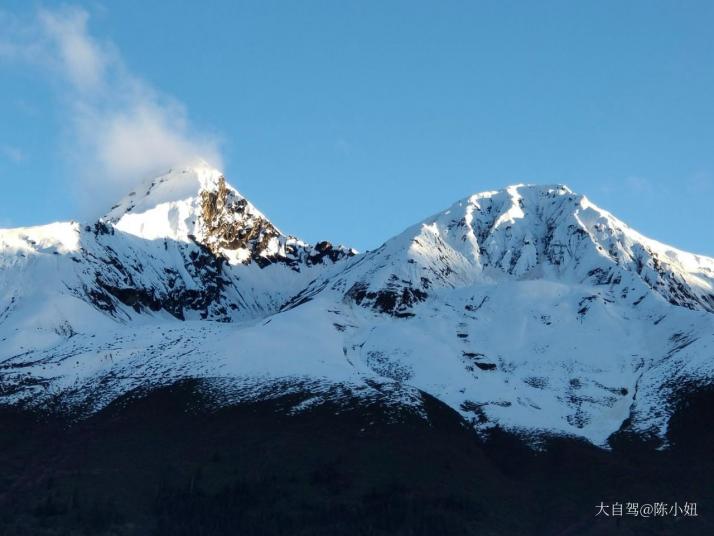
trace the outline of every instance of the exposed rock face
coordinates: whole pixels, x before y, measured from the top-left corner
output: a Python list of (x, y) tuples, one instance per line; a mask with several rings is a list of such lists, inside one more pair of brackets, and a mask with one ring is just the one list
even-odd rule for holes
[(333, 263), (354, 255), (354, 250), (336, 247), (326, 241), (319, 242), (313, 247), (291, 236), (284, 235), (265, 217), (235, 190), (227, 185), (224, 176), (220, 176), (214, 190), (201, 190), (201, 227), (199, 233), (201, 243), (207, 246), (214, 255), (236, 255), (240, 262), (247, 264), (254, 262), (263, 267), (273, 263), (283, 263), (298, 271), (301, 265), (314, 265), (329, 261)]
[[(84, 285), (83, 290), (93, 304), (119, 318), (126, 316), (115, 301), (129, 307), (137, 314), (164, 311), (181, 320), (194, 316), (204, 319), (227, 321), (232, 319), (231, 311), (238, 309), (238, 304), (233, 303), (223, 292), (233, 284), (230, 274), (224, 274), (225, 258), (215, 255), (204, 245), (165, 241), (161, 244), (142, 244), (142, 251), (131, 248), (120, 253), (116, 250), (124, 237), (113, 229), (107, 233), (97, 232), (96, 227), (86, 233), (87, 237), (83, 242), (92, 245), (91, 249), (83, 248), (80, 253), (80, 269), (94, 285)], [(181, 263), (177, 266), (168, 263), (161, 253), (170, 253), (174, 260)]]
[(200, 192), (201, 198), (201, 218), (203, 225), (203, 240), (206, 246), (216, 255), (221, 255), (224, 251), (247, 250), (252, 254), (243, 262), (274, 256), (278, 249), (277, 245), (282, 234), (262, 215), (254, 213), (246, 199), (239, 196), (236, 191), (226, 186), (225, 178), (221, 176), (218, 181), (218, 185), (215, 191), (204, 190)]
[(188, 378), (249, 378), (254, 382), (278, 375), (285, 384), (311, 377), (321, 383), (350, 385), (354, 391), (419, 389), (441, 399), (481, 431), (496, 423), (507, 427), (578, 435), (600, 445), (625, 424), (640, 433), (662, 435), (667, 426), (670, 401), (684, 381), (693, 386), (714, 382), (714, 260), (683, 252), (643, 237), (583, 197), (561, 186), (520, 186), (472, 195), (385, 242), (379, 249), (361, 255), (323, 241), (312, 246), (281, 232), (214, 169), (203, 167), (172, 172), (147, 184), (117, 204), (105, 218), (85, 228), (73, 223), (0, 231), (0, 403), (35, 403), (57, 395), (69, 404), (97, 408), (131, 388)]
[(354, 284), (346, 293), (346, 297), (353, 301), (358, 305), (398, 317), (415, 316), (409, 311), (414, 304), (424, 301), (429, 296), (426, 292), (418, 288), (413, 288), (409, 282), (400, 281), (394, 276), (380, 291), (369, 291), (367, 285), (359, 282)]
[(473, 195), (391, 239), (375, 251), (368, 252), (347, 270), (316, 281), (302, 295), (311, 296), (325, 288), (336, 290), (358, 305), (397, 316), (409, 315), (411, 308), (439, 289), (457, 289), (491, 281), (543, 279), (571, 284), (588, 282), (607, 294), (606, 299), (612, 302), (635, 304), (639, 298), (652, 292), (672, 304), (694, 310), (714, 311), (714, 264), (711, 260), (677, 250), (641, 236), (611, 215), (562, 185), (540, 187), (516, 186), (504, 190)]
[[(50, 261), (68, 263), (69, 270), (61, 270), (59, 286), (72, 296), (86, 301), (100, 311), (124, 322), (137, 314), (160, 315), (165, 312), (180, 320), (193, 319), (216, 320), (227, 322), (265, 316), (277, 311), (320, 272), (356, 254), (353, 250), (321, 242), (314, 246), (282, 233), (259, 211), (228, 183), (220, 172), (203, 164), (195, 168), (176, 170), (150, 181), (129, 194), (97, 222), (81, 227), (73, 223), (63, 230), (73, 242), (71, 254)], [(34, 239), (22, 239), (23, 248), (34, 257), (41, 250)], [(21, 263), (25, 253), (17, 257)]]

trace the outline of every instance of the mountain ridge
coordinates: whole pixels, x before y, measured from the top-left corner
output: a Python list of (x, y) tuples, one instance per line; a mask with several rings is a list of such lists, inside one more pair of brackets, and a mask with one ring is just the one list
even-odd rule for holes
[(0, 232), (0, 404), (40, 406), (51, 400), (96, 411), (127, 390), (191, 378), (213, 378), (240, 399), (262, 396), (261, 385), (308, 385), (313, 405), (327, 399), (337, 386), (367, 398), (389, 391), (392, 403), (418, 407), (421, 392), (445, 402), (480, 431), (499, 426), (529, 433), (578, 435), (602, 447), (622, 427), (662, 438), (667, 428), (670, 400), (682, 383), (714, 379), (714, 259), (686, 253), (646, 238), (564, 185), (514, 185), (501, 190), (470, 195), (365, 253), (323, 242), (311, 245), (280, 231), (214, 169), (204, 164), (175, 170), (143, 184), (93, 224), (63, 223)]

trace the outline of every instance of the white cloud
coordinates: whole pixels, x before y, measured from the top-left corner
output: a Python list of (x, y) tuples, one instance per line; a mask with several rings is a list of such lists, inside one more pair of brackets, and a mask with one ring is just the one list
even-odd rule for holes
[(54, 11), (43, 9), (38, 12), (38, 19), (41, 30), (45, 37), (55, 46), (53, 58), (69, 82), (77, 89), (81, 91), (98, 90), (102, 84), (109, 59), (107, 52), (103, 49), (99, 42), (90, 37), (87, 28), (89, 14), (84, 10), (77, 8), (66, 7)]
[(188, 127), (183, 108), (177, 105), (169, 107), (150, 101), (136, 103), (128, 109), (96, 119), (85, 119), (82, 123), (83, 128), (92, 130), (96, 124), (101, 125), (101, 132), (85, 132), (87, 140), (92, 135), (96, 136), (96, 155), (103, 168), (111, 170), (111, 176), (133, 178), (181, 163), (188, 158), (201, 157), (215, 163), (220, 159), (214, 144), (211, 140), (195, 138), (188, 135)]
[(30, 23), (21, 23), (6, 14), (0, 13), (0, 22), (6, 30), (4, 39), (0, 39), (0, 57), (39, 66), (50, 74), (65, 109), (68, 128), (63, 134), (63, 148), (77, 176), (77, 191), (89, 207), (91, 216), (101, 215), (114, 200), (129, 191), (138, 181), (166, 170), (201, 158), (218, 167), (222, 165), (216, 136), (197, 131), (190, 123), (185, 107), (174, 98), (152, 87), (126, 67), (117, 48), (112, 42), (98, 40), (89, 30), (90, 14), (83, 9), (74, 6), (54, 9), (40, 9)]

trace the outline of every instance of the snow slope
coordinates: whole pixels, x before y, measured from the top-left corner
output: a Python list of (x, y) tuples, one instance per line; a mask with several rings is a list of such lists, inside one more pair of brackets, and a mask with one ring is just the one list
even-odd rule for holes
[(162, 384), (189, 377), (215, 378), (228, 394), (222, 400), (243, 396), (265, 396), (272, 389), (309, 388), (316, 403), (336, 389), (354, 396), (387, 396), (395, 403), (419, 407), (421, 391), (443, 400), (482, 430), (495, 424), (529, 433), (573, 434), (601, 445), (626, 423), (637, 432), (664, 434), (673, 398), (681, 387), (710, 382), (714, 374), (714, 260), (677, 250), (644, 237), (565, 186), (517, 186), (471, 196), (399, 234), (374, 251), (361, 254), (323, 242), (312, 246), (281, 232), (210, 167), (202, 163), (190, 169), (173, 171), (139, 187), (92, 226), (73, 223), (0, 231), (0, 395), (1, 403), (38, 405), (52, 401), (93, 411), (130, 389)]

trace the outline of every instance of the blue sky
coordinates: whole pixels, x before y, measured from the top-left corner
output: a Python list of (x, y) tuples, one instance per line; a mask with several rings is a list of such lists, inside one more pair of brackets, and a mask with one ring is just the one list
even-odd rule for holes
[(63, 219), (85, 219), (102, 212), (134, 183), (181, 153), (196, 151), (220, 162), (231, 182), (283, 230), (311, 241), (327, 239), (363, 249), (377, 247), (383, 240), (470, 193), (518, 183), (565, 183), (650, 237), (714, 257), (714, 38), (714, 3), (706, 1), (458, 2), (352, 2), (274, 1), (151, 2), (132, 0), (62, 4), (5, 0), (0, 7), (0, 226), (28, 225)]

